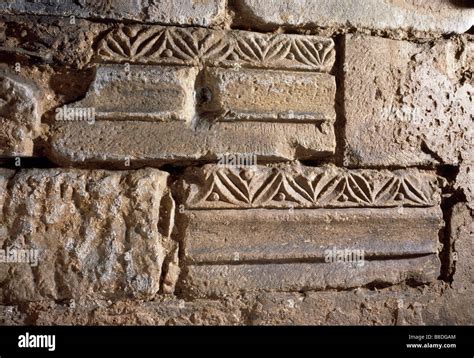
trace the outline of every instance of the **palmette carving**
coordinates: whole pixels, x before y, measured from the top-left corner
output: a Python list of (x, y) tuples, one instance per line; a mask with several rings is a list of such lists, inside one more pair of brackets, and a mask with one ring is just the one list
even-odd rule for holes
[(192, 65), (203, 63), (208, 65), (229, 67), (236, 66), (266, 68), (287, 68), (320, 71), (330, 71), (335, 59), (334, 44), (332, 40), (314, 36), (310, 36), (279, 34), (268, 35), (241, 31), (225, 31), (190, 28), (131, 26), (123, 26), (109, 33), (98, 45), (98, 52), (99, 60), (109, 62), (155, 63), (166, 64), (183, 64)]
[(232, 168), (215, 165), (207, 165), (200, 169), (190, 169), (183, 184), (187, 193), (185, 199), (186, 207), (191, 209), (260, 208), (303, 208), (332, 207), (394, 207), (398, 206), (417, 207), (426, 207), (438, 205), (440, 201), (439, 177), (432, 173), (415, 169), (389, 171), (385, 170), (351, 170), (329, 166), (314, 168), (305, 168), (300, 166)]

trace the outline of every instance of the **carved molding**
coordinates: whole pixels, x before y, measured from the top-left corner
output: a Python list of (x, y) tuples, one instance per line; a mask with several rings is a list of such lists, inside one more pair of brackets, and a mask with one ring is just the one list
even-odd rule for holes
[(199, 28), (189, 28), (149, 26), (137, 26), (123, 26), (110, 32), (99, 42), (97, 51), (99, 61), (106, 62), (124, 62), (148, 64), (164, 64), (195, 65), (201, 63), (212, 66), (235, 67), (268, 68), (297, 69), (329, 72), (335, 60), (334, 42), (330, 39), (313, 36), (278, 34), (264, 34), (241, 31), (210, 30)]
[(186, 194), (184, 200), (186, 208), (193, 209), (275, 208), (362, 207), (395, 207), (399, 206), (416, 207), (426, 207), (438, 205), (440, 201), (439, 177), (432, 173), (415, 169), (389, 171), (385, 170), (351, 170), (329, 166), (314, 168), (305, 168), (300, 166), (232, 168), (216, 165), (207, 165), (200, 169), (190, 169), (187, 174), (183, 183)]

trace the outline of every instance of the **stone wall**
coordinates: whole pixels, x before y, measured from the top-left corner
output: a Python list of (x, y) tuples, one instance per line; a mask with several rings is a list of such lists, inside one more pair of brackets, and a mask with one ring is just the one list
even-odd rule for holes
[(358, 0), (154, 0), (40, 1), (8, 0), (0, 5), (0, 324), (81, 324), (252, 325), (283, 324), (377, 325), (474, 324), (474, 198), (474, 127), (473, 123), (474, 7), (470, 1)]

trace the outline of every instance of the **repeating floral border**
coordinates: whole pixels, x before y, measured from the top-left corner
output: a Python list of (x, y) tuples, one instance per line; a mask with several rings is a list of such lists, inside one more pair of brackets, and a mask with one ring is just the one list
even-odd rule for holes
[(166, 64), (193, 65), (201, 63), (214, 66), (235, 67), (298, 69), (328, 72), (334, 64), (335, 58), (334, 43), (332, 39), (313, 36), (278, 34), (264, 34), (242, 31), (211, 30), (200, 28), (188, 28), (132, 25), (122, 26), (108, 33), (98, 44), (97, 52), (99, 62), (125, 62), (145, 64)]
[(365, 207), (395, 207), (399, 206), (424, 207), (439, 205), (441, 199), (440, 178), (431, 172), (412, 169), (390, 171), (364, 169), (352, 170), (330, 166), (314, 168), (294, 167), (270, 167), (260, 166), (253, 168), (230, 168), (217, 165), (207, 165), (200, 169), (189, 169), (182, 184), (186, 193), (184, 200), (186, 208), (195, 209), (270, 208)]

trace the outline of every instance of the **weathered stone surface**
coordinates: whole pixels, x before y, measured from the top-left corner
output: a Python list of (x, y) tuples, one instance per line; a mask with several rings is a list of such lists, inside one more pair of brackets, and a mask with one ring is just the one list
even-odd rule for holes
[(334, 77), (327, 74), (315, 74), (281, 71), (236, 70), (218, 69), (209, 69), (206, 73), (205, 83), (211, 94), (211, 100), (202, 106), (201, 111), (212, 115), (213, 120), (228, 121), (262, 121), (285, 122), (315, 122), (320, 123), (322, 132), (328, 132), (335, 119), (335, 111), (334, 106), (336, 86)]
[(423, 207), (439, 205), (441, 200), (441, 193), (438, 183), (440, 179), (432, 172), (414, 169), (398, 170), (393, 171), (383, 170), (356, 169), (350, 170), (329, 165), (318, 167), (306, 167), (295, 163), (290, 165), (254, 166), (241, 168), (222, 165), (206, 165), (200, 168), (190, 168), (186, 173), (183, 184), (182, 200), (186, 208), (195, 209), (267, 208), (309, 208), (322, 207), (326, 208), (339, 207), (393, 207), (406, 206)]
[(380, 166), (396, 165), (400, 166), (446, 164), (456, 165), (472, 157), (472, 144), (474, 140), (473, 115), (473, 103), (472, 64), (469, 62), (471, 47), (463, 38), (436, 41), (434, 45), (413, 43), (358, 35), (346, 35), (344, 42), (345, 46), (344, 65), (344, 103), (346, 122), (345, 132), (347, 141), (346, 160), (349, 165)]
[(197, 69), (192, 67), (138, 66), (105, 65), (97, 69), (96, 76), (84, 100), (79, 101), (68, 107), (73, 108), (94, 109), (95, 115), (95, 120), (141, 120), (158, 121), (179, 120), (190, 122), (194, 116), (194, 86), (197, 73)]
[(10, 179), (7, 197), (3, 205), (4, 225), (7, 229), (6, 235), (1, 238), (0, 247), (5, 250), (20, 249), (38, 249), (38, 263), (19, 262), (1, 263), (0, 268), (5, 269), (1, 276), (0, 301), (5, 302), (15, 302), (70, 299), (83, 300), (99, 298), (108, 299), (127, 297), (150, 299), (159, 291), (161, 274), (169, 239), (159, 232), (161, 198), (165, 194), (167, 174), (154, 169), (146, 169), (129, 172), (86, 171), (53, 169), (45, 170), (21, 170)]
[(335, 58), (334, 43), (332, 39), (315, 36), (307, 36), (288, 34), (266, 34), (242, 31), (233, 31), (213, 30), (198, 28), (181, 28), (153, 26), (122, 26), (109, 32), (98, 44), (98, 62), (122, 62), (148, 64), (194, 65), (202, 64), (223, 67), (238, 67), (310, 70), (316, 71), (329, 72), (334, 64)]
[(462, 162), (459, 167), (459, 171), (456, 177), (455, 188), (459, 189), (463, 192), (465, 196), (467, 201), (467, 205), (472, 209), (474, 209), (474, 158), (472, 157), (472, 153), (467, 153), (468, 157), (466, 161)]
[(330, 28), (338, 29), (355, 27), (361, 29), (418, 31), (438, 33), (463, 33), (474, 25), (474, 9), (462, 6), (453, 1), (445, 0), (433, 0), (428, 2), (408, 0), (273, 0), (244, 0), (235, 2), (237, 14), (237, 24), (241, 26), (263, 29), (271, 29), (279, 27)]
[[(439, 273), (439, 231), (443, 226), (442, 214), (439, 205), (441, 196), (434, 173), (415, 170), (382, 171), (372, 170), (349, 170), (328, 166), (313, 168), (294, 165), (241, 168), (212, 165), (189, 169), (178, 189), (182, 193), (181, 222), (185, 222), (184, 255), (187, 263), (185, 281), (191, 295), (216, 297), (238, 291), (271, 290), (287, 291), (316, 290), (331, 288), (351, 288), (379, 282), (394, 284), (406, 280), (412, 280), (423, 283), (435, 280)], [(358, 254), (360, 258), (348, 257), (344, 264), (328, 261), (328, 251), (335, 253), (341, 249), (349, 255)], [(325, 207), (345, 207), (345, 210), (306, 208)]]
[(307, 123), (215, 123), (209, 128), (192, 128), (183, 123), (171, 122), (166, 123), (122, 122), (99, 121), (90, 126), (87, 122), (77, 122), (61, 123), (53, 128), (50, 140), (49, 157), (58, 163), (71, 163), (96, 165), (101, 162), (107, 162), (121, 166), (126, 160), (131, 160), (133, 165), (161, 165), (166, 163), (179, 162), (185, 163), (191, 160), (214, 160), (229, 153), (255, 154), (259, 161), (303, 159), (311, 157), (315, 158), (332, 154), (335, 146), (333, 129), (327, 134), (322, 134), (315, 124)]
[[(73, 66), (79, 68), (86, 67), (94, 54), (93, 41), (98, 35), (107, 28), (106, 24), (79, 19), (72, 23), (69, 18), (53, 17), (33, 18), (25, 16), (8, 17), (0, 21), (0, 60), (5, 62), (16, 61), (38, 63)], [(68, 81), (70, 86), (76, 84), (72, 81)]]
[(0, 157), (19, 156), (33, 156), (33, 139), (39, 135), (40, 131), (40, 122), (41, 108), (38, 90), (34, 84), (20, 77), (4, 71), (0, 71)]
[(306, 209), (290, 211), (284, 210), (261, 210), (257, 209), (243, 210), (196, 210), (184, 211), (188, 222), (185, 240), (185, 258), (191, 263), (218, 263), (273, 262), (293, 260), (297, 261), (304, 260), (325, 261), (326, 250), (363, 250), (365, 259), (375, 259), (379, 257), (408, 256), (438, 253), (438, 234), (443, 225), (441, 209), (437, 208), (401, 208), (397, 209), (380, 209), (310, 210)]
[(93, 304), (79, 305), (74, 301), (64, 303), (44, 302), (33, 302), (17, 306), (0, 306), (0, 324), (7, 325), (154, 325), (313, 325), (452, 325), (460, 324), (471, 325), (474, 319), (474, 309), (472, 292), (465, 294), (458, 294), (450, 288), (448, 284), (441, 282), (431, 286), (424, 286), (413, 287), (402, 285), (376, 289), (359, 288), (351, 291), (300, 292), (261, 292), (255, 295), (237, 295), (216, 299), (195, 299), (191, 300), (163, 297), (159, 297), (151, 302), (141, 302), (126, 300), (110, 303), (98, 301)]
[(472, 325), (474, 314), (472, 294), (455, 294), (444, 282), (431, 287), (425, 286), (414, 288), (407, 286), (395, 286), (384, 289), (376, 290), (357, 289), (352, 291), (338, 292), (274, 293), (264, 293), (257, 297), (255, 307), (250, 316), (253, 325), (259, 325), (384, 325), (452, 325), (461, 324)]
[(452, 285), (458, 292), (463, 293), (474, 290), (474, 220), (471, 209), (465, 204), (459, 203), (453, 207), (451, 217), (450, 228), (451, 260), (454, 266), (454, 272)]
[(430, 255), (417, 258), (411, 258), (388, 260), (375, 260), (367, 261), (362, 265), (351, 263), (288, 263), (205, 265), (187, 265), (187, 274), (185, 278), (189, 294), (198, 297), (221, 297), (233, 293), (245, 291), (258, 291), (262, 290), (289, 291), (321, 290), (335, 288), (354, 288), (369, 285), (374, 283), (393, 284), (411, 280), (421, 283), (427, 283), (435, 281), (439, 274), (440, 265), (437, 255)]
[(59, 1), (41, 0), (37, 1), (19, 0), (17, 1), (7, 1), (0, 4), (0, 11), (5, 14), (24, 14), (58, 16), (72, 16), (86, 18), (95, 18), (121, 20), (132, 20), (153, 23), (207, 26), (222, 22), (225, 12), (225, 0), (217, 0), (190, 1), (184, 0), (140, 0), (136, 1), (124, 0), (73, 0)]

